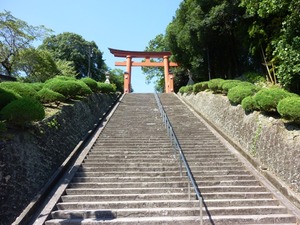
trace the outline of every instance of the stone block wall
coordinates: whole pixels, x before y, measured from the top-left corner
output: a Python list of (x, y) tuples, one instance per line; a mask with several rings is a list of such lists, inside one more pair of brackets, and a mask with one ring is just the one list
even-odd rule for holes
[[(256, 166), (267, 176), (268, 176), (275, 185), (280, 183), (278, 187), (283, 193), (288, 194), (291, 200), (300, 208), (300, 200), (299, 196), (300, 190), (300, 128), (284, 122), (282, 119), (270, 117), (257, 112), (246, 114), (241, 105), (235, 106), (231, 104), (226, 96), (214, 94), (210, 92), (201, 92), (196, 95), (178, 94), (179, 97), (189, 104), (231, 140), (243, 153), (249, 159), (257, 162)], [(273, 178), (278, 179), (276, 182)]]
[(11, 224), (49, 179), (52, 175), (60, 166), (80, 141), (82, 141), (87, 132), (92, 129), (117, 98), (117, 95), (99, 94), (94, 94), (82, 101), (78, 101), (71, 105), (64, 105), (61, 112), (38, 123), (34, 124), (34, 126), (24, 131), (20, 130), (15, 130), (11, 131), (11, 137), (8, 141), (0, 143), (0, 225)]

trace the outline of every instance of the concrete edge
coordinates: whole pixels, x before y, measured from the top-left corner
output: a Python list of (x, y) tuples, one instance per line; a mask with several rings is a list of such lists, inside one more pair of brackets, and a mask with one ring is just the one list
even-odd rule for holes
[(87, 133), (72, 151), (66, 159), (61, 165), (54, 173), (49, 180), (45, 185), (27, 206), (16, 219), (11, 225), (25, 225), (29, 223), (35, 215), (38, 210), (43, 203), (47, 200), (49, 194), (59, 181), (61, 176), (67, 171), (74, 162), (74, 161), (82, 151), (86, 143), (94, 136), (96, 131), (101, 125), (105, 120), (114, 108), (113, 106), (118, 107), (118, 102), (122, 99), (124, 95), (118, 95), (112, 104), (108, 107), (108, 111), (101, 117), (99, 119), (98, 123), (94, 124), (94, 127), (89, 131)]
[[(188, 102), (184, 99), (174, 93), (174, 95), (194, 113), (214, 134), (222, 137), (226, 141), (225, 145), (231, 149), (233, 149), (249, 163), (256, 171), (258, 177), (261, 178), (260, 175), (268, 182), (262, 182), (267, 186), (283, 203), (288, 209), (291, 212), (296, 216), (297, 220), (297, 224), (300, 224), (300, 199), (297, 194), (288, 188), (286, 184), (285, 184), (271, 173), (263, 168), (261, 167), (260, 163), (256, 160), (249, 154), (238, 144), (231, 140), (231, 138), (219, 129), (214, 123), (209, 120), (197, 110)], [(284, 199), (275, 192), (278, 191), (283, 195), (285, 199)]]

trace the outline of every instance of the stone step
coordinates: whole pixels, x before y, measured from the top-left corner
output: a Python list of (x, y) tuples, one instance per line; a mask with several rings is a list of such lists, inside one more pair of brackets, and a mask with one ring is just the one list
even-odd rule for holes
[[(62, 210), (54, 211), (51, 215), (53, 219), (86, 219), (90, 218), (95, 219), (113, 219), (119, 217), (119, 218), (140, 217), (153, 217), (170, 216), (174, 217), (181, 216), (196, 216), (200, 215), (200, 210), (199, 206), (197, 207), (175, 207), (159, 208), (140, 208), (112, 209), (90, 210)], [(210, 207), (209, 211), (212, 216), (229, 215), (245, 215), (249, 214), (262, 215), (272, 215), (288, 213), (287, 212), (286, 208), (281, 206), (257, 206), (253, 207), (247, 206), (242, 207)], [(203, 215), (207, 215), (204, 207), (203, 210)]]
[[(130, 173), (125, 171), (123, 172), (106, 172), (88, 171), (79, 168), (79, 169), (76, 176), (85, 176), (98, 177), (96, 176), (103, 177), (120, 177), (124, 176), (129, 177), (136, 177), (140, 176), (145, 177), (153, 177), (151, 178), (160, 177), (178, 176), (180, 175), (180, 171), (169, 172), (167, 171), (163, 173), (147, 172), (130, 172)], [(249, 171), (245, 171), (245, 170), (241, 171), (229, 170), (221, 170), (217, 171), (195, 171), (193, 172), (193, 176), (203, 176), (207, 175), (211, 176), (216, 175), (220, 176), (221, 175), (225, 176), (230, 175), (250, 175)], [(121, 161), (120, 164), (122, 163)]]
[[(123, 166), (121, 163), (119, 167), (100, 167), (98, 163), (95, 164), (89, 163), (88, 164), (84, 163), (80, 168), (81, 171), (86, 171), (90, 172), (94, 171), (109, 172), (123, 172), (125, 171), (130, 173), (133, 172), (173, 172), (171, 171), (177, 172), (179, 171), (179, 167), (178, 165), (172, 166), (162, 166), (154, 167), (156, 166), (148, 167), (133, 167)], [(194, 170), (201, 171), (211, 170), (211, 171), (220, 169), (221, 170), (243, 170), (244, 168), (240, 166), (199, 166), (195, 165), (190, 167)]]
[(83, 202), (81, 201), (88, 202), (111, 201), (123, 201), (144, 200), (173, 200), (177, 199), (180, 200), (184, 200), (188, 199), (188, 193), (168, 193), (170, 194), (162, 193), (159, 193), (155, 194), (119, 194), (111, 195), (113, 194), (107, 195), (66, 195), (62, 196), (62, 201), (65, 202)]
[[(56, 224), (65, 225), (83, 225), (81, 224), (90, 225), (106, 224), (115, 225), (129, 225), (136, 224), (155, 225), (159, 225), (163, 224), (168, 225), (181, 225), (185, 224), (192, 225), (199, 225), (200, 221), (199, 216), (181, 217), (171, 217), (165, 216), (163, 217), (150, 217), (128, 218), (118, 218), (111, 220), (102, 220), (88, 219), (84, 220), (80, 219), (73, 219), (69, 220), (63, 219), (56, 219), (47, 221), (45, 225), (58, 225)], [(227, 224), (234, 225), (253, 225), (270, 224), (291, 225), (291, 224), (295, 225), (295, 219), (293, 216), (285, 214), (277, 214), (276, 216), (270, 215), (248, 215), (240, 216), (242, 215), (230, 216), (215, 216), (211, 218), (207, 216), (203, 216), (203, 225), (210, 225), (213, 223), (211, 221), (212, 219), (215, 225), (223, 225)]]
[[(132, 218), (145, 217), (150, 217), (173, 216), (173, 217), (180, 216), (196, 216), (200, 215), (200, 208), (194, 207), (190, 207), (186, 208), (182, 207), (178, 207), (176, 208), (146, 208), (120, 209), (114, 209), (92, 210), (73, 210), (63, 211), (65, 210), (54, 211), (51, 215), (53, 219), (89, 219), (89, 218), (101, 220), (106, 219), (113, 219), (118, 217), (121, 218), (127, 218), (134, 217)], [(204, 215), (206, 210), (203, 210)]]
[[(188, 183), (188, 179), (177, 179), (173, 181), (164, 179), (162, 182), (155, 182), (151, 180), (151, 182), (145, 182), (139, 181), (133, 182), (129, 182), (125, 180), (117, 180), (114, 182), (103, 182), (103, 178), (102, 180), (93, 179), (87, 180), (89, 179), (77, 179), (73, 178), (73, 183), (70, 183), (68, 187), (71, 188), (93, 188), (91, 187), (100, 188), (104, 188), (111, 187), (118, 188), (141, 187), (187, 187)], [(197, 183), (201, 189), (207, 187), (212, 187), (212, 188), (221, 186), (224, 187), (231, 187), (236, 186), (234, 187), (248, 186), (246, 187), (253, 186), (259, 186), (259, 183), (256, 181), (225, 181), (219, 182), (215, 181), (217, 182), (197, 182)]]
[[(199, 207), (199, 200), (158, 200), (154, 201), (118, 201), (96, 202), (61, 202), (56, 205), (59, 210), (71, 210), (76, 209), (80, 210), (87, 209), (115, 209), (119, 208), (123, 209), (128, 208), (153, 208), (176, 207)], [(261, 206), (278, 206), (279, 204), (278, 200), (272, 199), (215, 199), (217, 200), (211, 199), (213, 200), (205, 200), (206, 207), (233, 207), (250, 206), (254, 207)]]
[[(175, 181), (179, 182), (188, 180), (186, 176), (181, 177), (180, 175), (176, 176), (160, 177), (129, 177), (125, 176), (121, 177), (109, 177), (89, 176), (86, 175), (92, 175), (92, 173), (87, 174), (78, 172), (80, 173), (75, 174), (73, 181), (80, 182), (117, 182), (119, 181), (124, 183), (125, 182), (166, 182)], [(229, 175), (225, 176), (194, 176), (195, 180), (201, 184), (201, 182), (218, 182), (218, 183), (227, 181), (231, 182), (243, 180), (248, 181), (256, 181), (252, 175), (245, 175), (241, 176), (233, 175)]]
[(87, 184), (86, 186), (82, 187), (70, 188), (66, 189), (66, 194), (69, 195), (106, 195), (110, 194), (114, 195), (119, 194), (125, 194), (123, 195), (130, 194), (159, 194), (166, 193), (164, 194), (181, 193), (188, 193), (187, 183), (182, 185), (184, 187), (175, 187), (171, 188), (165, 187), (156, 187), (144, 188), (140, 187), (130, 188), (97, 188), (97, 184)]
[[(165, 187), (146, 187), (137, 185), (135, 188), (124, 188), (126, 187), (119, 188), (115, 187), (111, 188), (106, 188), (98, 187), (102, 185), (98, 185), (97, 183), (83, 183), (76, 185), (72, 184), (70, 188), (66, 189), (66, 193), (69, 195), (91, 195), (96, 194), (94, 195), (105, 194), (134, 194), (134, 193), (138, 194), (167, 193), (165, 194), (172, 193), (188, 193), (187, 183), (183, 183), (178, 185), (178, 187), (171, 187), (173, 188)], [(265, 187), (255, 186), (251, 186), (247, 187), (241, 186), (224, 186), (220, 187), (210, 186), (198, 187), (203, 195), (204, 194), (208, 193), (208, 194), (212, 193), (221, 192), (226, 193), (224, 192), (230, 193), (234, 192), (239, 193), (246, 192), (250, 193), (251, 192), (258, 193), (256, 192), (267, 193)], [(191, 188), (191, 193), (194, 190)]]
[(116, 209), (121, 208), (119, 209), (136, 208), (156, 208), (177, 207), (199, 207), (199, 201), (197, 200), (158, 200), (156, 201), (121, 201), (93, 202), (80, 202), (76, 203), (72, 202), (61, 202), (57, 204), (57, 208), (60, 210), (78, 210), (89, 209), (87, 210), (94, 209)]

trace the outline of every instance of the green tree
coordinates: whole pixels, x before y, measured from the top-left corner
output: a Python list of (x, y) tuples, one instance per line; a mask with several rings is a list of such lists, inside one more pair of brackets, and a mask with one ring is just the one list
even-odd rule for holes
[(12, 16), (10, 12), (6, 11), (0, 13), (0, 58), (1, 70), (4, 71), (7, 75), (12, 76), (13, 72), (13, 67), (18, 59), (19, 52), (24, 49), (28, 48), (34, 40), (38, 40), (48, 35), (51, 31), (43, 26), (33, 26), (29, 25), (25, 22)]
[(24, 79), (28, 82), (44, 82), (49, 79), (54, 77), (60, 73), (60, 72), (55, 62), (52, 57), (52, 56), (48, 51), (44, 50), (37, 50), (33, 48), (28, 48), (21, 51), (20, 51), (19, 55), (19, 59), (16, 64), (17, 70), (19, 72), (23, 72), (27, 75)]
[(248, 51), (248, 36), (246, 32), (243, 17), (245, 9), (239, 7), (239, 0), (228, 1), (212, 0), (187, 0), (182, 2), (172, 22), (168, 25), (166, 33), (167, 42), (170, 49), (174, 55), (175, 59), (185, 70), (191, 72), (195, 81), (207, 80), (215, 77), (232, 78), (240, 75), (247, 68), (251, 66)]
[(124, 88), (124, 77), (123, 70), (119, 69), (114, 69), (109, 71), (110, 78), (109, 79), (111, 84), (115, 84), (116, 86), (116, 91), (122, 92), (123, 94)]
[(274, 0), (270, 1), (266, 0), (241, 0), (241, 6), (246, 8), (247, 16), (253, 22), (249, 28), (249, 34), (252, 39), (252, 47), (253, 51), (258, 50), (265, 54), (266, 66), (273, 65), (272, 71), (275, 79), (277, 77), (280, 84), (288, 89), (290, 88), (294, 91), (300, 92), (300, 77), (299, 79), (300, 71), (300, 62), (299, 58), (300, 54), (300, 26), (299, 22), (300, 16), (300, 2), (297, 0)]
[(40, 49), (44, 49), (50, 51), (53, 56), (55, 60), (66, 60), (72, 62), (78, 74), (78, 78), (86, 77), (90, 77), (96, 80), (105, 80), (105, 76), (103, 72), (106, 70), (106, 66), (102, 57), (102, 53), (98, 48), (95, 42), (91, 41), (91, 42), (86, 41), (83, 37), (77, 34), (72, 33), (68, 32), (65, 32), (60, 34), (51, 36), (45, 39), (44, 40), (41, 46), (39, 46)]
[[(143, 72), (146, 76), (146, 83), (150, 83), (154, 78), (155, 88), (158, 91), (163, 91), (164, 89), (164, 68), (162, 67), (142, 67)], [(149, 41), (148, 46), (146, 46), (145, 51), (156, 52), (169, 51), (169, 49), (167, 46), (164, 35), (163, 34), (159, 34), (153, 39)], [(158, 59), (151, 59), (151, 62), (161, 62), (164, 60), (160, 58), (156, 58)]]
[(60, 72), (61, 75), (63, 76), (67, 76), (74, 77), (78, 76), (78, 73), (77, 73), (75, 68), (73, 64), (73, 62), (64, 60), (57, 60), (56, 63), (57, 67)]

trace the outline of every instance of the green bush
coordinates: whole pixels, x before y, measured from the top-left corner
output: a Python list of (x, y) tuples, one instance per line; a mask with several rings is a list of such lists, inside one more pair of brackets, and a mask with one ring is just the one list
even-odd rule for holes
[(253, 83), (265, 82), (266, 80), (264, 75), (254, 72), (248, 72), (244, 74), (244, 76), (246, 80), (247, 81)]
[(29, 83), (27, 84), (34, 88), (37, 92), (41, 90), (43, 88), (44, 84), (44, 83), (37, 82), (35, 83)]
[(20, 95), (17, 94), (10, 90), (5, 90), (7, 89), (0, 88), (0, 110), (5, 106), (11, 102), (18, 99), (19, 97), (20, 99)]
[(236, 104), (240, 104), (245, 97), (254, 95), (257, 91), (257, 87), (256, 87), (253, 85), (239, 85), (234, 87), (230, 89), (229, 90), (227, 96), (231, 103)]
[(6, 123), (4, 121), (0, 121), (0, 136), (2, 132), (3, 133), (7, 131)]
[(13, 91), (14, 93), (18, 94), (22, 97), (36, 98), (37, 96), (37, 92), (29, 83), (13, 82), (3, 82), (1, 83), (0, 84), (0, 88), (8, 89)]
[(86, 96), (92, 94), (93, 92), (89, 86), (84, 82), (80, 80), (75, 81), (81, 86), (81, 88), (78, 94), (78, 95), (82, 96)]
[(13, 101), (4, 107), (0, 112), (1, 119), (5, 120), (10, 123), (16, 125), (20, 126), (24, 126), (27, 123), (34, 121), (42, 120), (45, 116), (45, 113), (43, 105), (41, 103), (34, 99), (28, 98), (20, 98), (20, 99)]
[(220, 92), (221, 92), (221, 83), (224, 82), (224, 79), (218, 78), (214, 78), (216, 79), (210, 79), (212, 80), (208, 81), (208, 88), (215, 93)]
[(252, 111), (257, 110), (257, 107), (255, 102), (253, 96), (248, 96), (244, 98), (241, 103), (242, 108), (247, 112), (251, 112)]
[(88, 77), (84, 78), (82, 78), (81, 81), (82, 81), (87, 85), (88, 85), (90, 89), (94, 92), (97, 92), (98, 90), (98, 86), (97, 82), (93, 79)]
[(293, 94), (288, 92), (285, 90), (280, 88), (274, 87), (272, 88), (267, 88), (263, 89), (256, 93), (256, 94), (254, 97), (254, 99), (259, 110), (265, 112), (276, 112), (277, 110), (277, 106), (280, 100), (281, 100), (287, 97), (291, 97)]
[(110, 84), (100, 82), (98, 82), (98, 88), (99, 92), (104, 93), (111, 93), (116, 91), (115, 85), (114, 87), (112, 84)]
[(223, 82), (222, 81), (221, 89), (224, 94), (227, 94), (229, 90), (230, 89), (240, 84), (242, 82), (239, 80), (227, 80)]
[(43, 88), (37, 93), (39, 101), (43, 103), (59, 102), (63, 102), (65, 99), (64, 95), (63, 95), (59, 93), (54, 91), (47, 88)]
[(195, 94), (199, 92), (204, 91), (208, 89), (208, 81), (202, 81), (204, 82), (197, 83), (193, 85), (193, 91)]
[(83, 95), (81, 94), (86, 93), (86, 91), (81, 83), (80, 83), (75, 80), (65, 80), (53, 79), (52, 81), (48, 82), (46, 82), (44, 87), (61, 94), (67, 98), (74, 98), (78, 95)]
[(185, 93), (190, 94), (193, 92), (193, 85), (188, 85), (186, 86), (182, 86), (179, 90), (180, 93), (183, 94)]
[(78, 80), (74, 77), (69, 76), (65, 76), (57, 75), (59, 76), (55, 76), (55, 77), (50, 79), (45, 82), (45, 83), (50, 82), (54, 80), (69, 81), (74, 81)]
[(277, 106), (277, 110), (281, 116), (282, 117), (285, 119), (293, 121), (299, 124), (300, 124), (300, 97), (296, 96), (292, 96), (294, 97), (288, 97), (281, 100), (279, 102)]

